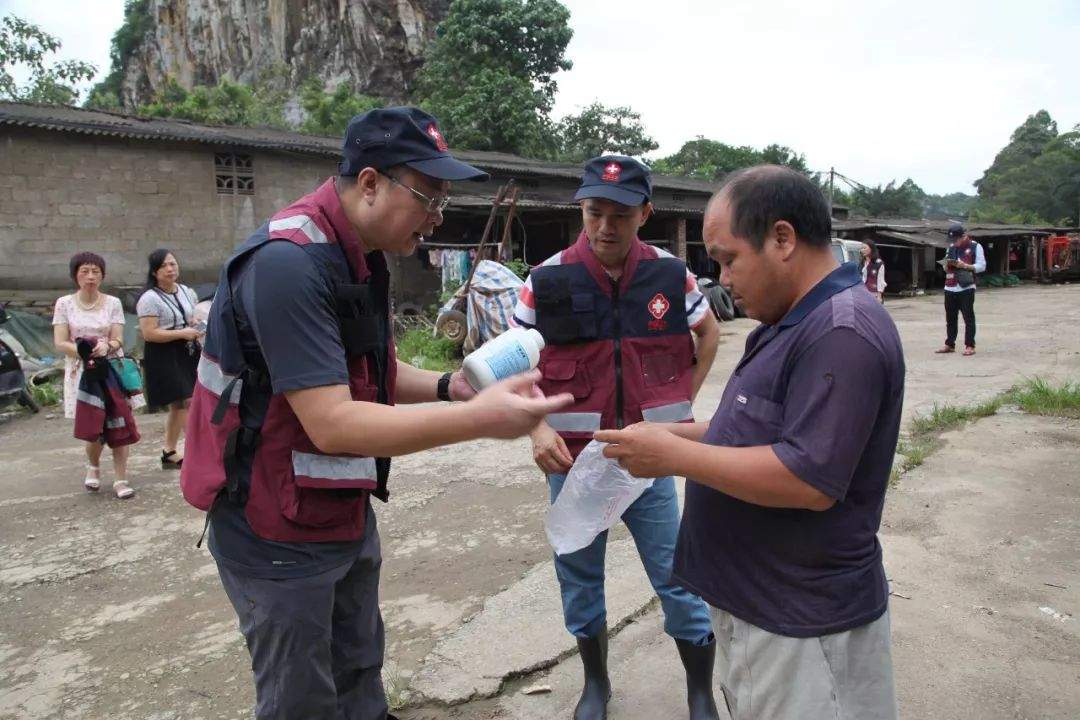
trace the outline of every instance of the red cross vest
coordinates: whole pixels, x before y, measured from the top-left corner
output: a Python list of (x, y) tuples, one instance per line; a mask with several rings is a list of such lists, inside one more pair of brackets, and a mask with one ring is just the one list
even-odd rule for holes
[(693, 365), (697, 361), (686, 313), (687, 270), (684, 262), (672, 256), (661, 256), (654, 248), (636, 239), (618, 282), (608, 276), (582, 233), (577, 242), (561, 254), (561, 262), (535, 267), (531, 273), (537, 328), (547, 341), (539, 363), (542, 374), (540, 385), (545, 394), (572, 393), (576, 402), (567, 410), (547, 416), (547, 422), (565, 441), (574, 458), (600, 429), (620, 428), (644, 420), (654, 422), (692, 422)]
[[(973, 271), (953, 268), (946, 268), (945, 287), (974, 287), (976, 283)], [(976, 242), (972, 241), (965, 246), (954, 244), (947, 249), (946, 257), (955, 260), (974, 265), (977, 258)]]
[(382, 252), (365, 254), (341, 207), (332, 178), (315, 191), (275, 215), (243, 244), (222, 270), (209, 321), (186, 430), (186, 452), (181, 474), (181, 489), (188, 503), (210, 512), (215, 502), (226, 501), (243, 504), (246, 518), (256, 534), (267, 540), (286, 542), (354, 541), (363, 535), (369, 493), (386, 500), (389, 459), (322, 453), (311, 441), (283, 394), (273, 394), (262, 357), (245, 357), (237, 327), (231, 275), (238, 262), (271, 241), (290, 241), (311, 254), (335, 295), (338, 321), (348, 368), (352, 400), (393, 404), (396, 369), (396, 356), (389, 323), (388, 300), (389, 275)]

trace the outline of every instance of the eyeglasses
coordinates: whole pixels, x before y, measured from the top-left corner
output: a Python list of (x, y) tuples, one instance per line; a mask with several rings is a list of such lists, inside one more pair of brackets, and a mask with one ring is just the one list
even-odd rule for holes
[(393, 183), (411, 192), (416, 199), (423, 204), (426, 211), (430, 214), (444, 211), (450, 201), (450, 196), (434, 197), (428, 196), (412, 187), (403, 183), (395, 177), (390, 174), (379, 172), (385, 177)]

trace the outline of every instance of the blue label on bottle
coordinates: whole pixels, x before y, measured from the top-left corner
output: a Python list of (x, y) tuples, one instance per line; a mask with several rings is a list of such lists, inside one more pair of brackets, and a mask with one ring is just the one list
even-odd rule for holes
[(528, 371), (531, 366), (530, 358), (524, 347), (519, 343), (515, 343), (493, 357), (485, 358), (485, 362), (491, 370), (496, 380), (502, 380), (514, 375)]

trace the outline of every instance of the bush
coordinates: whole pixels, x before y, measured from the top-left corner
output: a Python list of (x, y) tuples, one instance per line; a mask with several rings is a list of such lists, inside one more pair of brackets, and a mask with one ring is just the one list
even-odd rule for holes
[(59, 382), (49, 382), (38, 385), (31, 385), (30, 388), (31, 395), (37, 404), (42, 407), (49, 407), (59, 404), (62, 398), (62, 388)]
[(397, 354), (402, 361), (421, 369), (446, 372), (457, 368), (460, 364), (459, 347), (448, 339), (433, 336), (428, 328), (421, 326), (408, 329), (396, 339)]

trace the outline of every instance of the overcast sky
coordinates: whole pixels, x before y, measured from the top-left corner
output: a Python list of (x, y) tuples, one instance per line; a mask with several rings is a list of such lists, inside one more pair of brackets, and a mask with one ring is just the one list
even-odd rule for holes
[[(698, 135), (737, 145), (785, 144), (806, 155), (811, 168), (825, 171), (831, 166), (862, 183), (875, 184), (911, 177), (929, 192), (974, 192), (971, 186), (1027, 115), (1046, 108), (1064, 131), (1080, 122), (1080, 2), (1074, 0), (831, 0), (827, 2), (771, 0), (561, 0), (570, 8), (575, 36), (567, 51), (575, 68), (560, 75), (557, 114), (572, 112), (595, 99), (610, 105), (632, 105), (661, 146), (657, 155), (675, 153), (683, 142)], [(63, 56), (90, 60), (106, 73), (110, 37), (122, 21), (123, 0), (0, 0), (0, 14), (13, 13), (36, 23), (63, 40)]]

